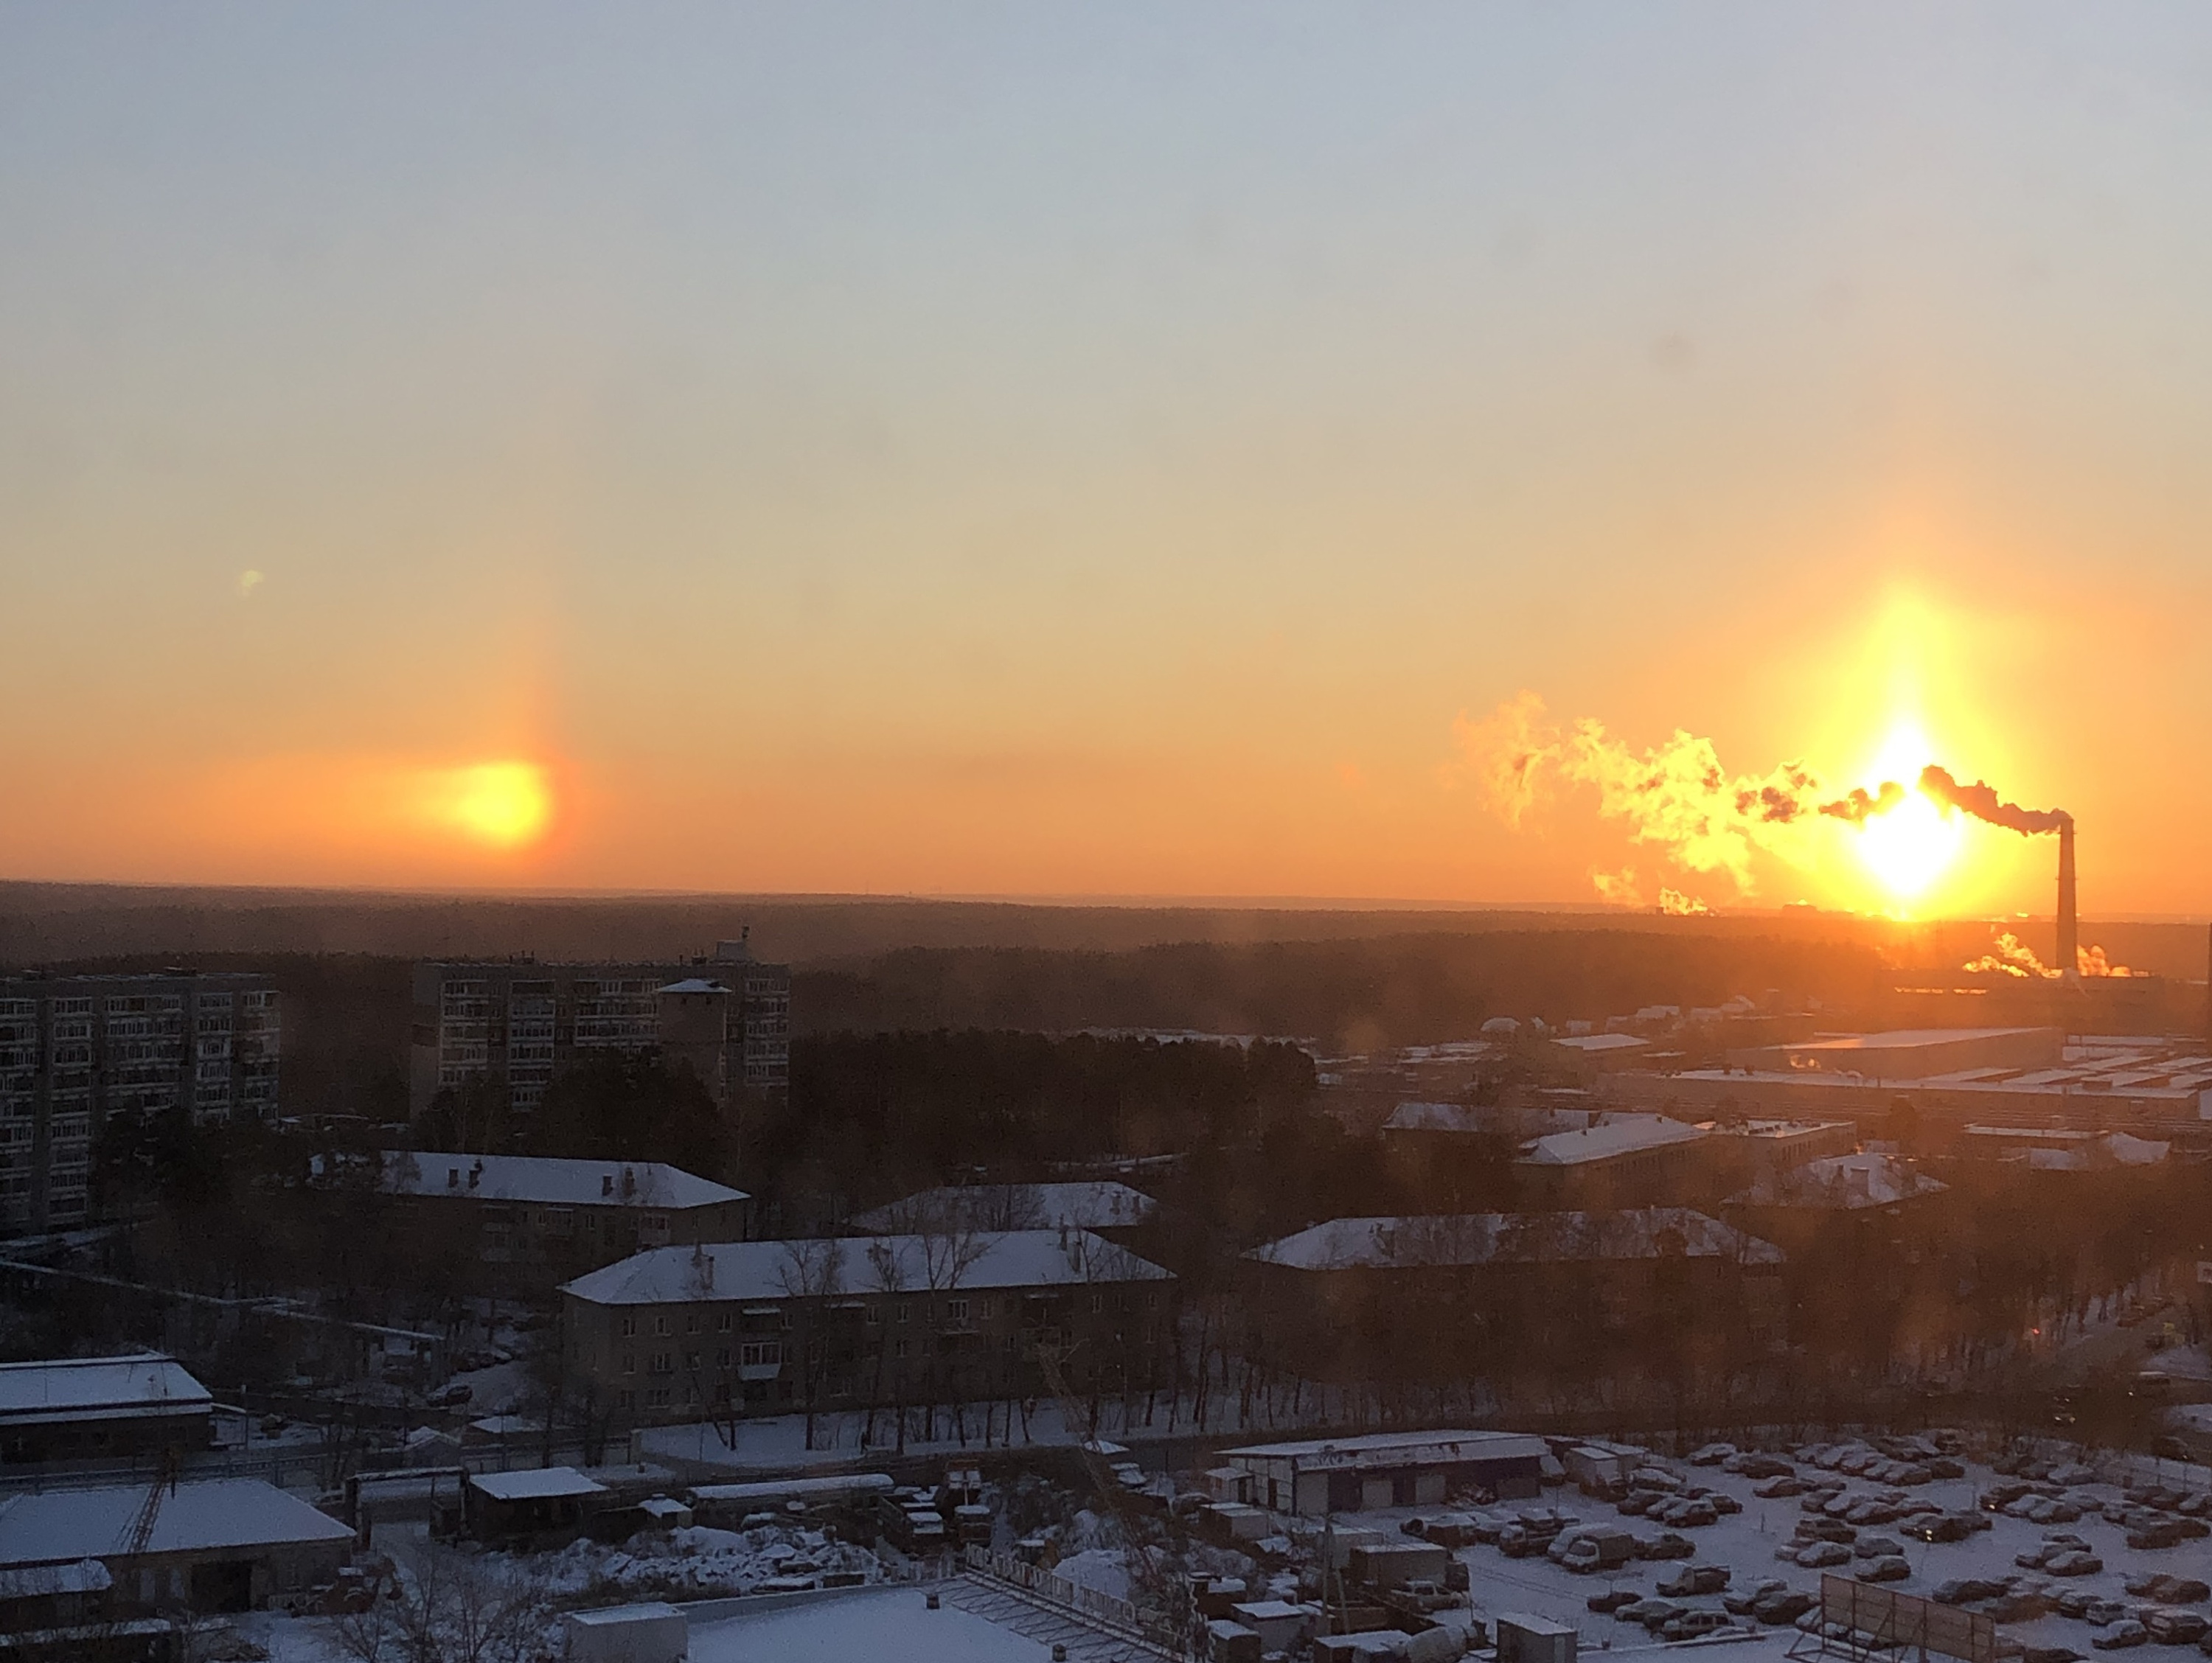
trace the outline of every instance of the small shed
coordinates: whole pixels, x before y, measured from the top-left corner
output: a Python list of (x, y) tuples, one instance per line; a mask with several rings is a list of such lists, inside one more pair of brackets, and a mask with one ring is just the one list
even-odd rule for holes
[(1501, 1613), (1496, 1620), (1497, 1663), (1577, 1663), (1577, 1632), (1574, 1627), (1546, 1617), (1522, 1613)]
[(1277, 1599), (1243, 1602), (1231, 1607), (1230, 1617), (1260, 1636), (1262, 1652), (1287, 1652), (1308, 1633), (1315, 1621), (1315, 1612), (1309, 1607)]
[(484, 1542), (522, 1542), (544, 1546), (562, 1545), (580, 1534), (586, 1516), (609, 1493), (605, 1487), (569, 1466), (472, 1474), (465, 1495), (465, 1527), (471, 1537)]
[(664, 1602), (647, 1602), (568, 1614), (562, 1620), (563, 1636), (570, 1663), (679, 1663), (689, 1655), (687, 1617), (676, 1606)]
[(1260, 1663), (1265, 1648), (1260, 1635), (1250, 1628), (1229, 1618), (1213, 1618), (1206, 1624), (1209, 1645), (1208, 1654), (1213, 1663)]

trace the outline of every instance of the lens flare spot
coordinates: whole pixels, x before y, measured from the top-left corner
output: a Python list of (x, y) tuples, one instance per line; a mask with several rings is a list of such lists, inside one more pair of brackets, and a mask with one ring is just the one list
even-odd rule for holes
[(1864, 863), (1890, 895), (1902, 900), (1916, 899), (1925, 894), (1948, 870), (1962, 846), (1966, 830), (1962, 818), (1944, 814), (1939, 807), (1915, 788), (1894, 810), (1870, 819), (1860, 834), (1859, 853)]
[(503, 760), (439, 771), (429, 779), (423, 804), (430, 818), (444, 828), (489, 847), (508, 851), (526, 847), (540, 839), (551, 823), (554, 801), (549, 770), (536, 763)]

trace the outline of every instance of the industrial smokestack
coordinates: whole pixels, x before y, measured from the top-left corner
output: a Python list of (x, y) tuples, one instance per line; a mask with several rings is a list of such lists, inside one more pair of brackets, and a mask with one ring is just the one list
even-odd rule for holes
[(2071, 817), (2064, 817), (2058, 822), (2059, 852), (2057, 878), (2056, 965), (2063, 975), (2071, 980), (2077, 975), (2079, 962), (2075, 841), (2075, 826)]

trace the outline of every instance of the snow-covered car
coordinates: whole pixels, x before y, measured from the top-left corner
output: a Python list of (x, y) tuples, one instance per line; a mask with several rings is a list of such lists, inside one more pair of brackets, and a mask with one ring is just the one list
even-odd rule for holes
[(1753, 1604), (1751, 1614), (1759, 1623), (1773, 1625), (1794, 1623), (1800, 1617), (1816, 1609), (1820, 1601), (1812, 1594), (1801, 1590), (1785, 1588), (1762, 1598)]
[(1854, 1557), (1869, 1560), (1901, 1556), (1905, 1551), (1903, 1545), (1893, 1538), (1880, 1535), (1861, 1536), (1852, 1545)]
[(1688, 1539), (1673, 1532), (1663, 1532), (1654, 1537), (1638, 1539), (1636, 1556), (1639, 1559), (1657, 1560), (1690, 1557), (1695, 1554), (1695, 1545)]
[(1588, 1610), (1596, 1614), (1615, 1614), (1622, 1609), (1644, 1597), (1638, 1591), (1632, 1589), (1611, 1589), (1589, 1597), (1585, 1603)]
[(1712, 1442), (1701, 1447), (1686, 1458), (1690, 1465), (1697, 1466), (1720, 1466), (1739, 1454), (1737, 1447), (1729, 1442)]
[(1729, 1593), (1723, 1597), (1722, 1603), (1724, 1609), (1737, 1616), (1749, 1616), (1761, 1599), (1787, 1592), (1789, 1585), (1780, 1579), (1770, 1578), (1759, 1581), (1748, 1588)]
[(1661, 1597), (1681, 1598), (1722, 1593), (1728, 1587), (1731, 1575), (1729, 1568), (1722, 1564), (1687, 1565), (1656, 1585), (1655, 1593)]
[(1785, 1472), (1768, 1478), (1754, 1485), (1753, 1494), (1759, 1499), (1781, 1499), (1802, 1495), (1806, 1488), (1804, 1481), (1792, 1474)]
[(2087, 1576), (2101, 1573), (2105, 1568), (2102, 1558), (2093, 1553), (2081, 1550), (2069, 1550), (2052, 1556), (2042, 1568), (2048, 1575), (2063, 1577)]
[(1851, 1550), (1842, 1543), (1814, 1542), (1796, 1549), (1790, 1556), (1791, 1562), (1806, 1569), (1825, 1569), (1851, 1563)]
[(2204, 1581), (2160, 1572), (2131, 1576), (2124, 1581), (2124, 1592), (2132, 1596), (2148, 1599), (2166, 1606), (2201, 1603), (2212, 1596), (2212, 1590)]
[(2146, 1614), (2142, 1619), (2152, 1642), (2163, 1645), (2193, 1645), (2203, 1641), (2212, 1626), (2202, 1614), (2181, 1611), (2158, 1610)]
[(1857, 1580), (1869, 1583), (1886, 1583), (1907, 1580), (1911, 1574), (1909, 1562), (1900, 1555), (1889, 1555), (1879, 1557), (1856, 1573)]
[(2145, 1624), (2130, 1618), (2115, 1623), (2094, 1637), (2091, 1643), (2097, 1649), (2106, 1651), (2131, 1648), (2147, 1644), (2149, 1637)]
[(1951, 1514), (1925, 1515), (1903, 1526), (1905, 1533), (1922, 1542), (1931, 1544), (1951, 1543), (1965, 1540), (1974, 1533), (1974, 1527), (1970, 1521)]
[(1684, 1609), (1677, 1603), (1654, 1598), (1646, 1598), (1635, 1600), (1615, 1609), (1613, 1614), (1617, 1620), (1641, 1624), (1654, 1620), (1662, 1622)]
[(1800, 1519), (1795, 1529), (1795, 1537), (1802, 1541), (1818, 1540), (1847, 1544), (1855, 1542), (1857, 1533), (1856, 1527), (1839, 1520), (1814, 1517)]
[(1700, 1637), (1717, 1631), (1732, 1629), (1734, 1624), (1724, 1612), (1708, 1609), (1686, 1611), (1660, 1625), (1656, 1631), (1662, 1639), (1668, 1642), (1679, 1642)]

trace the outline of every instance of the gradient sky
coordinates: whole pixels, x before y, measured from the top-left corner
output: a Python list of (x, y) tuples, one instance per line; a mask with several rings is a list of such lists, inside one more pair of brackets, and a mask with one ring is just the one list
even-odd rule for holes
[[(1797, 757), (1839, 786), (1863, 783), (1900, 719), (1958, 773), (2080, 816), (2085, 910), (2212, 911), (2212, 13), (2200, 5), (148, 5), (0, 6), (0, 875), (23, 877), (962, 893), (1595, 899), (1592, 874), (1626, 867), (1718, 904), (1882, 904), (1839, 828), (1733, 883), (1674, 868), (1571, 792), (1508, 827), (1475, 787), (1456, 731), (1526, 690), (1640, 749), (1686, 728), (1745, 774)], [(1923, 910), (2048, 909), (2049, 850), (1978, 827)], [(550, 818), (470, 794), (539, 769)]]

